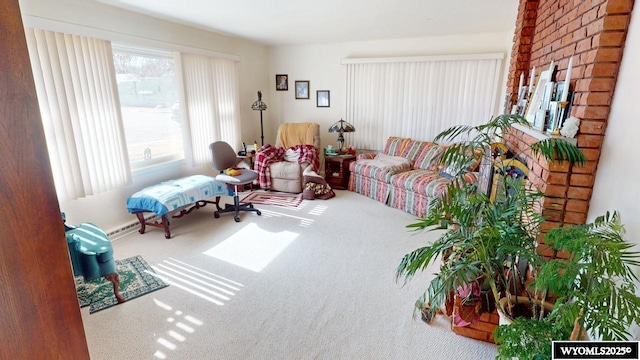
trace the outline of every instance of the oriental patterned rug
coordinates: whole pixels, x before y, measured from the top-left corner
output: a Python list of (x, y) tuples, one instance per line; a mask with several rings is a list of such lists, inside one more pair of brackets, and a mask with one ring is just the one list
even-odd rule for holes
[[(154, 271), (140, 255), (122, 260), (116, 260), (116, 271), (118, 272), (120, 279), (119, 289), (125, 300), (124, 304), (133, 299), (168, 286), (168, 285), (159, 278)], [(89, 312), (92, 313), (111, 307), (118, 304), (113, 291), (113, 284), (102, 277), (88, 282), (83, 281), (82, 275), (75, 278), (79, 302), (81, 307), (90, 306)]]

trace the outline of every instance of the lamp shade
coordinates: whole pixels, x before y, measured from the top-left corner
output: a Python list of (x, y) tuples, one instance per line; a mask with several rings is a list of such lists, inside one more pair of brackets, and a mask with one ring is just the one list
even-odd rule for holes
[(329, 132), (335, 133), (339, 133), (337, 141), (339, 147), (339, 151), (343, 151), (342, 150), (344, 143), (344, 138), (343, 133), (355, 132), (355, 127), (351, 124), (342, 119), (335, 123), (329, 128)]
[(351, 124), (342, 119), (332, 125), (329, 129), (329, 133), (330, 132), (344, 133), (355, 132), (355, 127)]
[(267, 109), (267, 105), (262, 100), (262, 96), (261, 91), (258, 91), (258, 100), (253, 103), (251, 107), (253, 111), (254, 110), (258, 111), (263, 111)]

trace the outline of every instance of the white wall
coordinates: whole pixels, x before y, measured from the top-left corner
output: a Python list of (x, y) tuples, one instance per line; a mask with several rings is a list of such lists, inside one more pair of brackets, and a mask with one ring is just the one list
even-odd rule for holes
[[(346, 66), (339, 64), (342, 58), (386, 57), (488, 53), (505, 53), (505, 60), (502, 65), (508, 64), (508, 58), (512, 45), (513, 31), (506, 33), (495, 33), (460, 36), (447, 36), (378, 41), (341, 43), (303, 46), (291, 46), (271, 47), (269, 53), (269, 88), (265, 100), (269, 106), (269, 123), (265, 125), (265, 143), (274, 143), (278, 125), (283, 122), (318, 122), (321, 127), (321, 142), (323, 147), (329, 144), (336, 146), (337, 135), (328, 133), (328, 126), (345, 117), (346, 105)], [(296, 80), (310, 80), (310, 100), (295, 100), (294, 84)], [(316, 90), (330, 90), (330, 108), (316, 108)], [(276, 91), (275, 86), (275, 74), (289, 74), (289, 91)], [(502, 109), (501, 99), (496, 108)], [(348, 134), (345, 135), (347, 146), (349, 139)], [(500, 84), (504, 84), (506, 80), (502, 79)]]
[(640, 132), (640, 107), (638, 107), (638, 96), (640, 90), (640, 27), (640, 11), (632, 11), (630, 26), (612, 104), (600, 159), (588, 216), (589, 221), (609, 210), (616, 210), (620, 213), (621, 219), (627, 230), (627, 238), (640, 245), (640, 186), (638, 180), (640, 176), (640, 169), (633, 160), (638, 150), (637, 146), (638, 142), (637, 136)]
[[(242, 130), (242, 139), (259, 138), (260, 128), (255, 126), (256, 113), (249, 108), (256, 99), (256, 90), (266, 89), (268, 83), (267, 72), (268, 48), (264, 45), (238, 38), (219, 34), (174, 23), (86, 0), (21, 0), (20, 4), (24, 25), (49, 30), (96, 37), (129, 44), (176, 51), (191, 51), (205, 53), (216, 52), (240, 57), (239, 70), (239, 82)], [(196, 173), (211, 174), (211, 170), (207, 167), (197, 169), (189, 168), (180, 163), (176, 165), (159, 167), (143, 173), (135, 174), (131, 185), (121, 189), (90, 197), (60, 204), (61, 210), (67, 212), (68, 224), (91, 221), (109, 232), (135, 221), (135, 216), (128, 214), (125, 206), (127, 197), (146, 186), (175, 177)]]

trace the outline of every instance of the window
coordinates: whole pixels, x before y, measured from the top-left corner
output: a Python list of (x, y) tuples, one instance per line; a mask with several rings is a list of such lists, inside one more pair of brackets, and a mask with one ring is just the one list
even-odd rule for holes
[(178, 88), (176, 84), (176, 66), (172, 55), (168, 53), (123, 49), (114, 46), (113, 57), (120, 103), (129, 159), (133, 169), (140, 168), (172, 160), (184, 159), (183, 130), (178, 99)]

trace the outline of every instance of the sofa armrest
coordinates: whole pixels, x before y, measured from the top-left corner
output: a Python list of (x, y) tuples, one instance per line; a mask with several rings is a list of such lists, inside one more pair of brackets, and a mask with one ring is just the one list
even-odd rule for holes
[(361, 153), (356, 156), (356, 162), (357, 160), (368, 159), (373, 159), (376, 157), (376, 153)]

